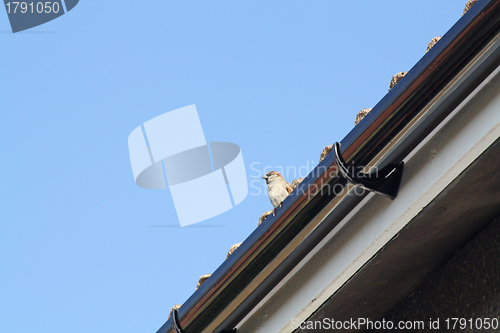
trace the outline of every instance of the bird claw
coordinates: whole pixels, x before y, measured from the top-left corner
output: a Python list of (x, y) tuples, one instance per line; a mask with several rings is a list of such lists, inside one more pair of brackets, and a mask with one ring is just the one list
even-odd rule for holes
[(272, 212), (273, 216), (276, 216), (276, 208), (274, 208)]

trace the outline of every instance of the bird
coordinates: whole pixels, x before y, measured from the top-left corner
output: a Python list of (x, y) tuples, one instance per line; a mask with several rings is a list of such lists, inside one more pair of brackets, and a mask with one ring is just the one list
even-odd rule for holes
[(281, 207), (283, 201), (293, 190), (289, 183), (285, 180), (281, 174), (275, 171), (270, 171), (265, 176), (261, 177), (266, 180), (267, 187), (270, 200), (274, 208), (273, 215), (275, 215), (276, 208), (279, 206)]

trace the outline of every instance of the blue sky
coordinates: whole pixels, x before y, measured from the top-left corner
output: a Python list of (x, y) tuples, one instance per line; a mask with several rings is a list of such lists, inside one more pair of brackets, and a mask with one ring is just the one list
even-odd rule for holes
[[(70, 12), (53, 21), (21, 33), (12, 34), (6, 12), (0, 10), (0, 105), (4, 124), (1, 134), (2, 173), (0, 214), (0, 323), (4, 332), (119, 332), (123, 333), (154, 332), (166, 321), (171, 306), (185, 301), (194, 291), (199, 276), (216, 271), (231, 245), (243, 241), (257, 226), (259, 215), (272, 208), (262, 179), (262, 169), (288, 169), (287, 180), (305, 176), (318, 162), (322, 148), (342, 139), (353, 127), (356, 111), (374, 106), (387, 92), (391, 76), (410, 69), (424, 54), (428, 41), (444, 33), (461, 17), (466, 0), (418, 1), (205, 1), (82, 1)], [(169, 191), (142, 189), (135, 185), (128, 155), (127, 139), (132, 129), (161, 114), (191, 104), (196, 104), (207, 141), (229, 141), (241, 146), (250, 186), (247, 198), (232, 210), (189, 228), (174, 228), (179, 223)]]

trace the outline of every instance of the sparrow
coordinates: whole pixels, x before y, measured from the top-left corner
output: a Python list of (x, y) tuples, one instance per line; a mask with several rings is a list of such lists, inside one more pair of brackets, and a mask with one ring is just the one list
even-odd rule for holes
[(281, 205), (284, 200), (293, 190), (289, 183), (285, 180), (281, 174), (275, 171), (269, 171), (265, 176), (261, 177), (266, 180), (267, 187), (270, 200), (274, 208), (273, 215), (275, 215), (276, 207)]

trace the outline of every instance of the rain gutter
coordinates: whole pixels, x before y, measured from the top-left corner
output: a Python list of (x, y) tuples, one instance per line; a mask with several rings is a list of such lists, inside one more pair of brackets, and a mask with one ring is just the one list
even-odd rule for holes
[[(275, 216), (269, 216), (183, 305), (178, 312), (178, 320), (183, 333), (217, 332), (230, 331), (278, 284), (285, 275), (367, 195), (369, 191), (354, 191), (354, 186), (340, 175), (337, 162), (333, 153), (325, 158), (303, 181), (285, 201)], [(500, 31), (500, 1), (482, 0), (475, 4), (373, 109), (341, 142), (342, 155), (349, 167), (382, 168), (388, 164), (397, 164), (417, 146), (439, 123), (500, 64), (500, 50), (491, 48), (481, 62), (473, 62), (486, 50), (488, 45)], [(461, 71), (472, 65), (476, 66), (459, 87), (447, 96), (441, 107), (428, 109), (428, 105), (456, 79)], [(156, 333), (177, 333), (170, 318)]]

